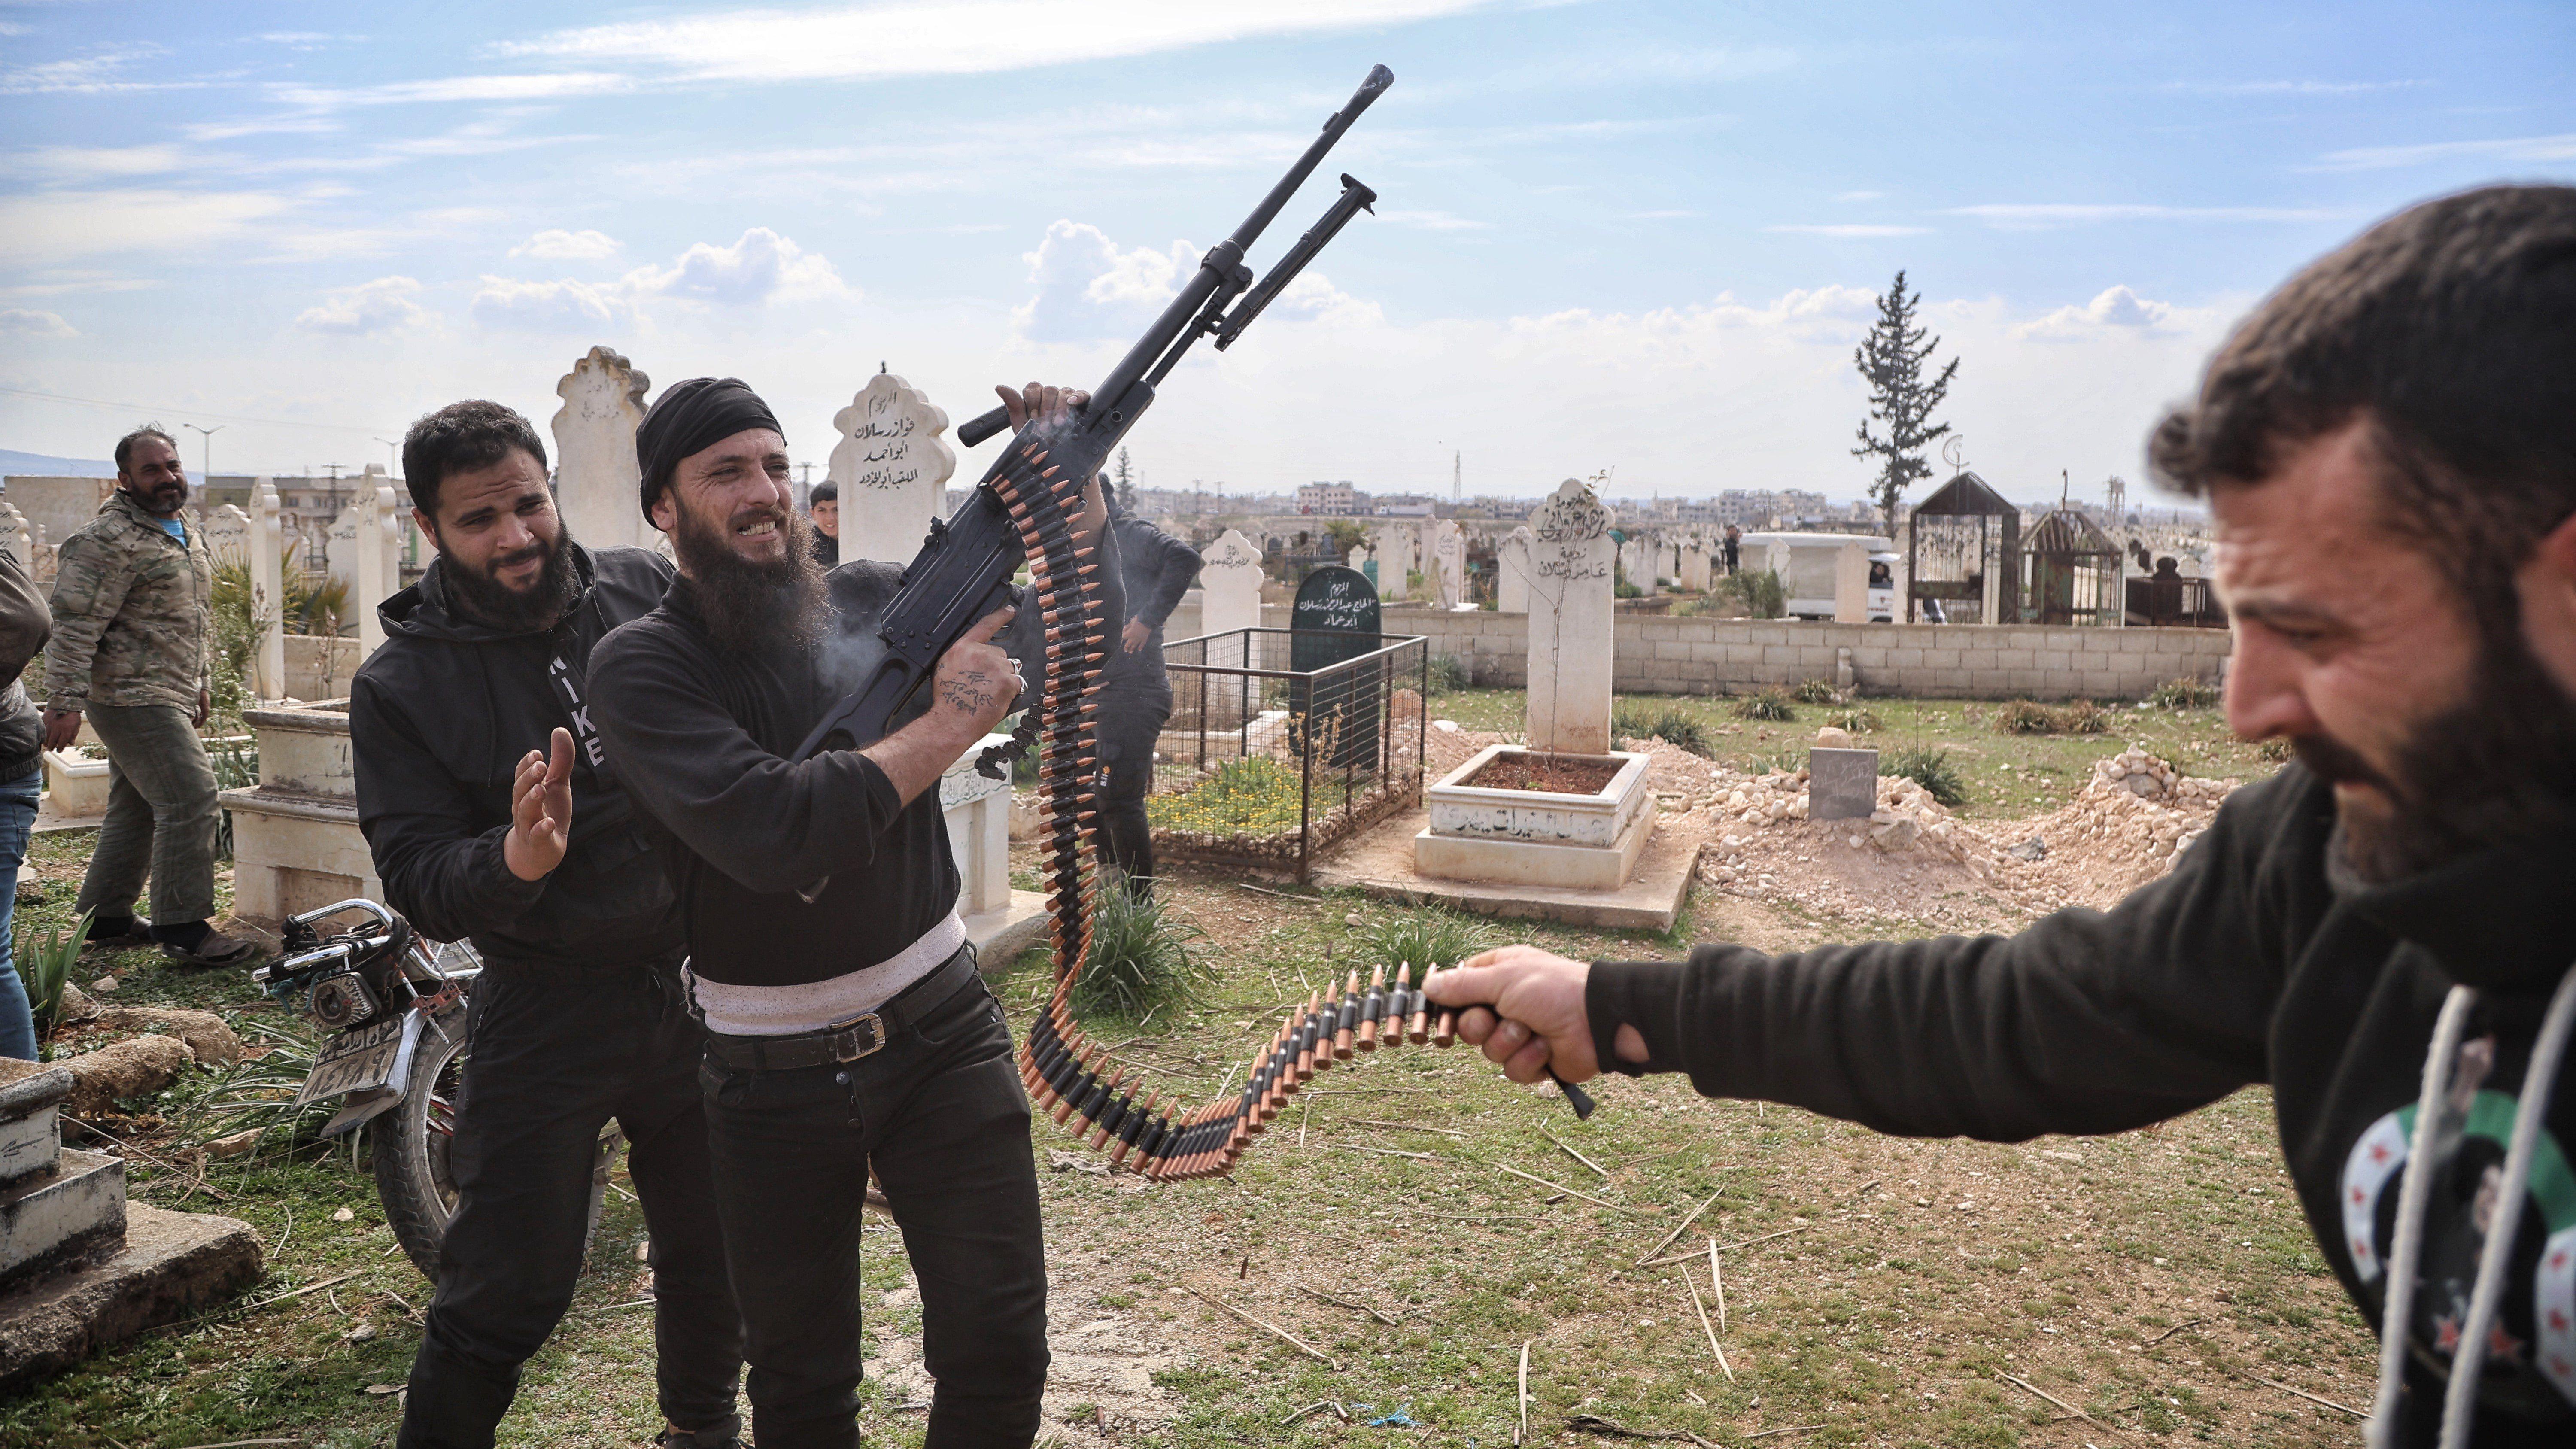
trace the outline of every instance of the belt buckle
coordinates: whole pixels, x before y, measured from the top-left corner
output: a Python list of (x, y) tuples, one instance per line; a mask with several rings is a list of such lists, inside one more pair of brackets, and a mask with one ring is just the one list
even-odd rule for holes
[[(831, 1045), (837, 1062), (845, 1063), (867, 1057), (882, 1049), (887, 1043), (887, 1035), (880, 1016), (874, 1011), (828, 1024), (825, 1031), (832, 1037)], [(848, 1050), (843, 1038), (863, 1024), (869, 1028), (871, 1040), (863, 1049)]]

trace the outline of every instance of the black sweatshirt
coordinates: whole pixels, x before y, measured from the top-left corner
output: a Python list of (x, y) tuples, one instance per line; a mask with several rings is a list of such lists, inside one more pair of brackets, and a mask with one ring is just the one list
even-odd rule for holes
[[(810, 984), (864, 968), (902, 951), (950, 914), (959, 885), (935, 787), (904, 806), (879, 766), (856, 751), (827, 751), (798, 765), (787, 762), (811, 728), (883, 655), (873, 631), (900, 578), (895, 566), (860, 559), (826, 575), (833, 618), (823, 644), (748, 654), (721, 651), (705, 629), (692, 586), (682, 579), (658, 609), (612, 633), (595, 651), (591, 683), (611, 762), (657, 830), (679, 891), (693, 972), (715, 983), (764, 986)], [(1022, 675), (1034, 686), (1039, 678), (1036, 611), (1023, 608), (996, 642), (1022, 661)], [(811, 905), (795, 894), (829, 878)]]
[[(2167, 877), (2138, 890), (2108, 913), (2065, 909), (2018, 935), (1830, 947), (1778, 957), (1735, 946), (1700, 946), (1685, 964), (1599, 964), (1586, 999), (1602, 1063), (1627, 1072), (1684, 1070), (1703, 1094), (1776, 1100), (1899, 1134), (2015, 1141), (2046, 1133), (2112, 1133), (2184, 1113), (2253, 1083), (2270, 1083), (2289, 1168), (2318, 1242), (2353, 1300), (2376, 1322), (2407, 1140), (2434, 1020), (2449, 987), (2465, 982), (2484, 994), (2468, 1035), (2494, 1037), (2493, 1057), (2452, 1171), (2436, 1183), (2416, 1307), (2405, 1443), (2431, 1443), (2443, 1325), (2465, 1315), (2480, 1235), (2472, 1224), (2480, 1182), (2499, 1161), (2543, 1007), (2576, 954), (2576, 838), (2523, 843), (2393, 886), (2363, 888), (2334, 866), (2331, 789), (2295, 764), (2235, 795)], [(2513, 1344), (2488, 1359), (2475, 1441), (2480, 1446), (2567, 1444), (2576, 1433), (2576, 1176), (2565, 1148), (2576, 1141), (2576, 1073), (2562, 1071), (2553, 1094), (2501, 1323)], [(1652, 1051), (1645, 1067), (1618, 1062), (1611, 1047), (1620, 1024), (1636, 1025)]]
[(670, 586), (672, 566), (655, 553), (630, 547), (590, 551), (568, 544), (583, 593), (553, 631), (507, 633), (456, 615), (445, 594), (443, 560), (379, 607), (389, 638), (358, 669), (349, 710), (360, 821), (391, 906), (434, 940), (471, 939), (487, 960), (548, 965), (607, 965), (667, 958), (681, 947), (680, 919), (666, 873), (651, 852), (625, 793), (577, 748), (572, 783), (574, 807), (566, 859), (539, 882), (521, 881), (502, 863), (516, 766), (529, 749), (544, 749), (554, 727), (574, 727), (569, 702), (549, 683), (548, 666), (559, 657), (578, 675), (598, 641), (617, 626), (652, 611)]
[[(1197, 576), (1203, 560), (1195, 550), (1146, 520), (1121, 511), (1114, 514), (1109, 533), (1113, 566), (1124, 604), (1121, 630), (1114, 631), (1101, 688), (1108, 693), (1169, 693), (1163, 653), (1163, 626)], [(1119, 638), (1125, 621), (1135, 619), (1145, 622), (1152, 634), (1143, 649), (1128, 654)]]

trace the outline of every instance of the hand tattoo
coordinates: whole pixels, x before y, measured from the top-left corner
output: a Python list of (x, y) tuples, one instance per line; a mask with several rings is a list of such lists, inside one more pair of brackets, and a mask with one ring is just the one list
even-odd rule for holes
[(994, 691), (987, 683), (990, 677), (984, 670), (967, 670), (941, 683), (942, 696), (961, 713), (971, 715), (980, 712), (993, 697)]

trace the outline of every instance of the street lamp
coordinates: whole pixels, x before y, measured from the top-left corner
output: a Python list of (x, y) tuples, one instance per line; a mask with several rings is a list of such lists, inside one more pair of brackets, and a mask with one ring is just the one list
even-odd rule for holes
[(398, 472), (399, 463), (398, 452), (400, 445), (394, 441), (376, 437), (374, 441), (381, 443), (388, 447), (389, 457), (387, 476), (389, 480)]
[(201, 482), (211, 478), (210, 450), (212, 434), (223, 430), (226, 425), (218, 425), (212, 428), (208, 428), (193, 424), (182, 424), (187, 428), (200, 432), (202, 441), (201, 464)]

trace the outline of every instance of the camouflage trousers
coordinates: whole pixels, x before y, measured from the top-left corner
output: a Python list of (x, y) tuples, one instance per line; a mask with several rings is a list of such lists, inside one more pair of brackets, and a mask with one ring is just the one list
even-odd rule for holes
[(91, 702), (86, 716), (110, 758), (112, 791), (76, 908), (108, 917), (131, 914), (149, 871), (152, 924), (165, 926), (208, 919), (213, 913), (214, 836), (219, 817), (218, 790), (204, 746), (185, 709), (172, 705), (113, 706)]

